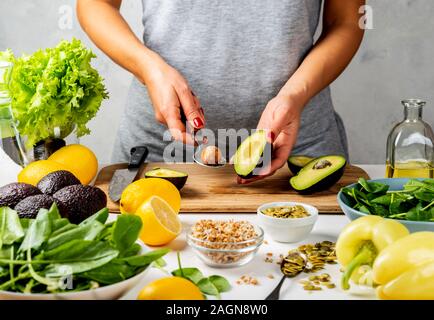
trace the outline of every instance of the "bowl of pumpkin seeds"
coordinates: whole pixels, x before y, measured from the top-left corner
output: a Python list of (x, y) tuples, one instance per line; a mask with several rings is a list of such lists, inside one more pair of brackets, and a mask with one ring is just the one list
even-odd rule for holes
[(296, 202), (273, 202), (261, 205), (257, 211), (257, 215), (258, 223), (274, 241), (286, 243), (292, 243), (299, 242), (307, 238), (313, 228), (318, 217), (318, 209), (313, 206), (307, 204)]

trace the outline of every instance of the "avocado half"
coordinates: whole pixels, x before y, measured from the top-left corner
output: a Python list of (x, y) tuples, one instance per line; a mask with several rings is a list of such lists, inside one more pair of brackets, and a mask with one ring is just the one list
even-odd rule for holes
[(293, 175), (297, 175), (299, 171), (311, 161), (315, 159), (314, 157), (311, 157), (303, 155), (292, 155), (287, 159), (287, 164), (289, 169)]
[(174, 185), (175, 185), (178, 190), (181, 190), (185, 184), (187, 180), (188, 176), (188, 174), (183, 172), (177, 171), (171, 169), (161, 168), (155, 168), (145, 173), (145, 178), (159, 178), (164, 179), (170, 182)]
[(307, 194), (325, 190), (334, 185), (342, 176), (344, 172), (346, 164), (346, 160), (345, 157), (338, 155), (329, 155), (317, 158), (311, 161), (304, 167), (300, 170), (298, 174), (290, 179), (291, 186), (298, 192)]
[(259, 130), (254, 133), (243, 141), (238, 148), (233, 158), (234, 164), (234, 169), (238, 176), (244, 179), (249, 179), (258, 175), (259, 170), (266, 167), (271, 162), (273, 149), (272, 144), (268, 143), (266, 137), (266, 130)]

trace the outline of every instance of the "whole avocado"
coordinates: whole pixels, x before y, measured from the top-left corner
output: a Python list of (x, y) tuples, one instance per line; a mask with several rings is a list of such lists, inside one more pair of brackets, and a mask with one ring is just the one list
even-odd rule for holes
[(25, 183), (10, 183), (0, 188), (0, 208), (5, 206), (14, 209), (17, 204), (24, 199), (28, 197), (36, 195), (41, 194), (40, 190), (32, 185)]
[(36, 195), (28, 197), (19, 202), (15, 207), (15, 210), (18, 214), (20, 218), (26, 218), (35, 219), (40, 209), (49, 209), (55, 200), (52, 196), (47, 195), (43, 194), (38, 194), (40, 195)]
[(98, 211), (107, 206), (107, 198), (104, 192), (99, 188), (87, 185), (72, 185), (63, 188), (56, 192), (53, 196), (57, 204), (66, 209), (66, 214), (70, 222), (77, 224), (81, 222)]
[(37, 185), (38, 189), (45, 194), (52, 195), (61, 189), (68, 186), (73, 185), (81, 184), (79, 180), (70, 172), (65, 170), (53, 171), (55, 172), (50, 173), (41, 179)]

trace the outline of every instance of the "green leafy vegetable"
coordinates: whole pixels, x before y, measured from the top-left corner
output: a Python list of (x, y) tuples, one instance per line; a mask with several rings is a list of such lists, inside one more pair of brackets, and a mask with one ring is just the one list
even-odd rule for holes
[(12, 62), (14, 66), (9, 84), (9, 88), (12, 99), (12, 109), (14, 117), (18, 124), (18, 129), (23, 136), (27, 136), (29, 146), (41, 141), (54, 136), (54, 128), (60, 128), (61, 138), (66, 137), (76, 125), (76, 135), (81, 136), (91, 133), (86, 125), (96, 114), (103, 100), (108, 97), (103, 80), (95, 69), (90, 64), (91, 60), (96, 57), (90, 49), (85, 48), (79, 40), (73, 38), (72, 41), (62, 41), (55, 47), (37, 51), (31, 55), (24, 55), (20, 58), (15, 58), (10, 50), (0, 53), (0, 60)]
[(20, 239), (24, 236), (24, 231), (21, 225), (18, 214), (10, 208), (6, 207), (2, 207), (0, 210), (0, 250), (3, 245), (9, 245), (15, 242)]
[(222, 292), (226, 292), (230, 290), (231, 286), (229, 282), (224, 277), (217, 275), (213, 275), (209, 277), (205, 277), (201, 271), (197, 268), (190, 267), (188, 268), (183, 268), (181, 265), (181, 261), (179, 252), (177, 253), (178, 263), (178, 269), (172, 271), (172, 275), (184, 278), (194, 283), (200, 290), (203, 294), (215, 296), (220, 299), (220, 295)]
[[(140, 218), (127, 215), (120, 215), (116, 221), (105, 224), (108, 217), (107, 209), (98, 212), (78, 225), (72, 224), (65, 218), (61, 218), (57, 206), (53, 205), (49, 210), (41, 209), (34, 220), (20, 219), (14, 210), (7, 208), (0, 208), (0, 290), (29, 293), (54, 293), (86, 290), (118, 282), (134, 276), (144, 270), (156, 261), (161, 261), (163, 256), (170, 250), (163, 249), (142, 253), (142, 248), (137, 242), (139, 233), (142, 223)], [(60, 286), (64, 276), (73, 276), (73, 290), (68, 290)]]
[(358, 184), (353, 188), (346, 187), (341, 190), (348, 200), (351, 207), (364, 213), (395, 219), (399, 219), (415, 221), (434, 221), (434, 179), (427, 179), (423, 180), (411, 179), (404, 185), (402, 190), (394, 191), (389, 191), (389, 186), (381, 183), (367, 181), (360, 177)]
[(132, 246), (138, 238), (140, 231), (142, 227), (142, 222), (140, 217), (135, 215), (127, 214), (121, 214), (118, 218), (114, 226), (113, 233), (113, 241), (116, 248), (122, 253)]

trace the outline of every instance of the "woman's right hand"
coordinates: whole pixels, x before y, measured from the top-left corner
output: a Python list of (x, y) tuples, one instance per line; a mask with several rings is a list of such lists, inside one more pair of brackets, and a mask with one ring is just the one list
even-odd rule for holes
[(194, 140), (192, 139), (191, 135), (186, 133), (186, 125), (183, 121), (183, 112), (189, 125), (196, 129), (200, 129), (204, 127), (205, 123), (205, 117), (198, 98), (194, 94), (188, 83), (180, 73), (168, 64), (157, 54), (153, 53), (151, 59), (147, 59), (146, 66), (142, 69), (145, 70), (142, 81), (146, 86), (153, 105), (156, 120), (162, 124), (167, 126), (173, 138), (184, 143), (194, 144)]

